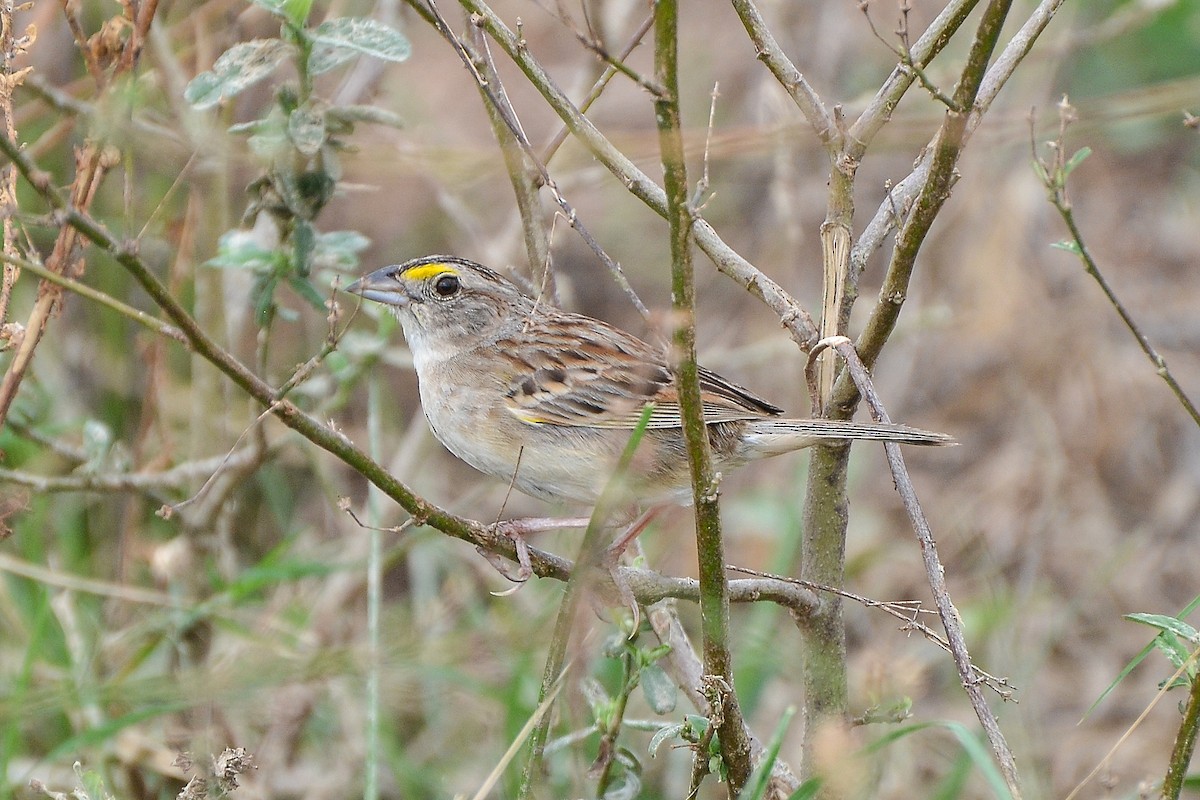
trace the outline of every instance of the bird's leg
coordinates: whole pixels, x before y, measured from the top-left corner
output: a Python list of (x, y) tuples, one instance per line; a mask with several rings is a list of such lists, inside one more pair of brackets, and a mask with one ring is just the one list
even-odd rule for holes
[(528, 580), (533, 573), (529, 550), (525, 535), (567, 528), (585, 528), (589, 523), (589, 518), (547, 518), (527, 518), (499, 521), (490, 526), (490, 530), (513, 540), (516, 552), (518, 567), (516, 573), (510, 573), (503, 559), (496, 555), (480, 548), (481, 553), (497, 571), (512, 582), (520, 584)]
[(606, 563), (614, 565), (628, 547), (667, 506), (660, 504), (649, 508), (640, 515), (631, 523), (627, 526), (608, 548), (605, 559)]
[(625, 551), (660, 513), (666, 509), (665, 504), (650, 507), (629, 524), (606, 550), (602, 558), (602, 566), (606, 569), (622, 603), (631, 610), (633, 618), (630, 636), (635, 636), (640, 624), (640, 607), (629, 585), (617, 570), (619, 560)]

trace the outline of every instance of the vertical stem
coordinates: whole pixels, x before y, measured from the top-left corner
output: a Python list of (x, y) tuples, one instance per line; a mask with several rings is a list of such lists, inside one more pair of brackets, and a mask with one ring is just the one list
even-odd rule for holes
[(1168, 770), (1164, 780), (1161, 796), (1164, 800), (1176, 800), (1180, 795), (1185, 777), (1196, 745), (1197, 733), (1200, 728), (1200, 677), (1193, 677), (1186, 707), (1172, 751)]
[[(816, 584), (840, 588), (844, 583), (844, 570), (848, 507), (846, 480), (850, 447), (844, 446), (813, 447), (804, 510), (804, 526), (800, 578)], [(814, 776), (814, 738), (824, 722), (845, 718), (848, 700), (846, 665), (846, 642), (841, 597), (823, 592), (820, 609), (801, 630), (805, 643), (803, 680), (804, 684), (804, 739), (802, 778)]]
[[(0, 5), (0, 75), (4, 80), (0, 81), (0, 123), (9, 139), (16, 141), (17, 137), (13, 120), (12, 94), (15, 83), (11, 80), (13, 70), (11, 62), (14, 46), (13, 0), (1, 0)], [(16, 187), (17, 169), (10, 164), (0, 170), (0, 209), (3, 213), (3, 253), (15, 258), (20, 256), (16, 243), (16, 229), (12, 216), (16, 209)], [(8, 308), (13, 288), (19, 274), (19, 268), (13, 263), (6, 261), (3, 266), (3, 274), (0, 280), (0, 325), (4, 325), (8, 316)], [(0, 344), (4, 343), (8, 336), (0, 336)]]
[[(378, 527), (383, 496), (381, 491), (373, 485), (368, 490), (367, 504), (369, 531), (369, 548), (367, 566), (367, 633), (368, 663), (366, 687), (366, 719), (363, 800), (379, 800), (381, 677), (381, 623), (383, 562), (382, 533)], [(381, 457), (381, 422), (384, 405), (381, 381), (376, 371), (368, 380), (368, 416), (367, 421), (370, 456), (378, 462)]]
[(729, 645), (729, 611), (718, 497), (718, 481), (714, 473), (707, 427), (704, 421), (695, 352), (695, 293), (690, 246), (691, 215), (678, 100), (677, 51), (678, 8), (676, 0), (657, 0), (655, 23), (655, 80), (663, 93), (654, 99), (664, 177), (672, 258), (672, 284), (673, 306), (677, 322), (673, 335), (676, 362), (674, 366), (690, 466), (699, 557), (700, 599), (705, 673), (724, 689), (719, 692), (719, 709), (714, 702), (713, 718), (728, 776), (730, 796), (736, 796), (750, 776), (750, 749), (733, 686), (732, 661)]

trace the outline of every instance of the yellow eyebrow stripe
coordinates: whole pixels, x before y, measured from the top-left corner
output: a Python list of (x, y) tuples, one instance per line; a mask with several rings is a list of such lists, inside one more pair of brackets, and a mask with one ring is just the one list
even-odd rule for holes
[(458, 275), (458, 270), (449, 264), (441, 263), (430, 263), (413, 267), (404, 272), (404, 278), (419, 281), (432, 278), (438, 275), (447, 274)]

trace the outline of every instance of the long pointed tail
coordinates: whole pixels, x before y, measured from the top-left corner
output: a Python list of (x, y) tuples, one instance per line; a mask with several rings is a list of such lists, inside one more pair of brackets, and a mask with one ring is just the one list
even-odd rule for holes
[(827, 440), (865, 440), (886, 441), (925, 446), (942, 446), (959, 444), (954, 438), (948, 435), (910, 427), (904, 425), (818, 419), (765, 419), (748, 422), (744, 440), (752, 452), (765, 456), (776, 455), (804, 448)]

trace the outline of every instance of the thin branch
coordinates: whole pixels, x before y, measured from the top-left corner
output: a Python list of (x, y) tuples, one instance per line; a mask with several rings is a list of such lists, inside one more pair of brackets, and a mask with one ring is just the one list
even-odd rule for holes
[[(976, 672), (966, 645), (961, 619), (950, 597), (945, 580), (945, 571), (938, 555), (935, 541), (904, 462), (900, 445), (885, 441), (885, 451), (894, 482), (917, 537), (927, 578), (946, 634), (946, 640), (964, 689), (983, 728), (1012, 798), (1018, 800), (1022, 797), (1019, 776), (1014, 757), (980, 687), (984, 680)], [(868, 405), (875, 420), (886, 424), (891, 421), (871, 382), (867, 368), (846, 336), (821, 342), (837, 349), (846, 361), (848, 373)]]
[[(617, 74), (617, 69), (608, 65), (597, 79), (582, 102), (577, 105), (581, 113), (586, 113), (592, 104), (598, 99), (613, 77)], [(617, 56), (619, 60), (626, 60), (653, 26), (654, 17), (651, 13), (640, 24)], [(551, 139), (544, 149), (542, 159), (544, 163), (549, 164), (555, 154), (570, 133), (570, 129), (564, 124)]]
[(1060, 124), (1057, 139), (1049, 144), (1053, 154), (1049, 161), (1040, 157), (1033, 136), (1033, 120), (1031, 116), (1030, 142), (1038, 174), (1048, 192), (1048, 199), (1061, 216), (1071, 237), (1069, 249), (1079, 257), (1086, 271), (1096, 282), (1155, 368), (1156, 372), (1166, 383), (1195, 424), (1200, 427), (1200, 411), (1170, 370), (1165, 359), (1157, 350), (1104, 276), (1086, 244), (1073, 213), (1067, 190), (1067, 183), (1070, 172), (1088, 155), (1086, 150), (1071, 156), (1066, 155), (1066, 131), (1075, 118), (1074, 111), (1065, 95), (1059, 105)]
[(915, 75), (922, 87), (936, 100), (949, 109), (962, 111), (954, 106), (953, 98), (945, 94), (927, 75), (921, 65), (916, 62), (912, 54), (908, 24), (910, 5), (906, 3), (900, 3), (900, 25), (896, 33), (900, 40), (900, 45), (893, 45), (879, 33), (869, 12), (869, 7), (865, 2), (860, 4), (860, 8), (874, 36), (896, 56), (901, 66)]
[[(911, 208), (927, 179), (932, 161), (932, 142), (910, 174), (895, 184), (859, 237), (851, 252), (849, 278), (851, 285), (855, 285), (871, 254), (880, 248), (887, 236), (901, 224), (902, 218)], [(1007, 44), (987, 72), (977, 94), (964, 135), (964, 144), (975, 130), (996, 97), (1065, 0), (1043, 0)], [(913, 48), (914, 58), (920, 60), (917, 54), (920, 50), (924, 35)], [(852, 130), (852, 134), (867, 115), (866, 111)], [(898, 216), (895, 212), (898, 207), (902, 213)]]
[[(890, 336), (907, 295), (909, 283), (920, 249), (956, 178), (956, 167), (968, 134), (968, 124), (972, 115), (947, 108), (928, 153), (929, 176), (922, 182), (911, 211), (901, 225), (880, 292), (880, 298), (856, 344), (856, 350), (868, 368), (873, 364)], [(953, 108), (973, 109), (1012, 0), (991, 0), (985, 9), (953, 95)], [(856, 387), (844, 372), (836, 384), (831, 405), (834, 415), (850, 415), (858, 398)]]
[[(918, 621), (918, 615), (937, 613), (922, 608), (922, 601), (879, 601), (840, 588), (818, 584), (801, 579), (777, 575), (734, 565), (726, 565), (727, 571), (756, 576), (772, 583), (778, 581), (793, 585), (815, 593), (829, 593), (858, 603), (868, 608), (879, 609), (903, 622), (901, 631), (915, 631), (946, 652), (952, 654), (952, 650), (948, 641), (928, 626)], [(995, 676), (972, 663), (971, 672), (974, 679), (990, 688), (1004, 700), (1016, 702), (1013, 696), (1014, 688), (1008, 678)]]
[(140, 310), (126, 304), (109, 295), (71, 278), (54, 272), (42, 265), (29, 260), (13, 257), (0, 253), (0, 261), (17, 266), (47, 282), (55, 284), (74, 293), (100, 304), (130, 319), (156, 333), (186, 345), (188, 341), (179, 329)]
[[(517, 65), (576, 137), (629, 191), (665, 218), (667, 214), (666, 193), (602, 134), (572, 103), (537, 60), (532, 57), (523, 39), (518, 36), (481, 0), (460, 0), (464, 7), (478, 16), (479, 22)], [(712, 261), (717, 268), (775, 311), (795, 342), (804, 349), (817, 340), (817, 329), (810, 316), (783, 288), (734, 251), (698, 213), (692, 212), (692, 236), (697, 245)], [(428, 13), (417, 0), (408, 1), (422, 13)]]
[(84, 492), (152, 492), (180, 490), (197, 480), (207, 478), (215, 471), (231, 463), (238, 464), (243, 460), (243, 453), (235, 453), (183, 463), (169, 469), (155, 472), (137, 472), (129, 473), (111, 472), (74, 474), (62, 476), (43, 476), (15, 470), (0, 469), (0, 482), (22, 486), (39, 493)]
[(774, 37), (758, 9), (751, 0), (732, 0), (732, 4), (757, 51), (757, 58), (764, 63), (796, 104), (822, 143), (832, 150), (841, 146), (840, 133), (829, 110), (825, 106), (820, 97), (797, 67), (793, 64)]
[[(553, 304), (557, 304), (556, 282), (551, 264), (549, 238), (543, 209), (539, 197), (539, 190), (543, 184), (542, 174), (547, 171), (540, 166), (532, 152), (525, 134), (501, 80), (485, 34), (476, 26), (472, 26), (476, 49), (482, 60), (476, 64), (476, 73), (482, 80), (477, 84), (505, 162), (521, 219), (528, 260), (532, 274), (540, 278), (542, 293)], [(511, 119), (515, 124), (512, 128), (506, 123)], [(503, 112), (496, 104), (503, 103)], [(492, 92), (485, 91), (485, 87), (490, 87)]]
[[(898, 64), (873, 98), (849, 129), (847, 137), (846, 148), (848, 155), (856, 160), (860, 158), (876, 134), (890, 119), (892, 113), (912, 84), (914, 76), (912, 71), (903, 64)], [(980, 0), (954, 0), (941, 11), (909, 51), (911, 63), (918, 68), (924, 68), (940, 53), (963, 24)]]
[(606, 70), (610, 69), (626, 77), (656, 99), (661, 98), (665, 92), (664, 88), (639, 73), (627, 65), (624, 61), (628, 54), (613, 56), (593, 32), (577, 30), (568, 19), (560, 16), (560, 20), (569, 28), (583, 47), (591, 52), (607, 65)]
[[(427, 0), (428, 6), (423, 6), (415, 0), (408, 1), (423, 14), (450, 44), (463, 61), (497, 114), (511, 131), (527, 162), (538, 170), (542, 184), (549, 190), (554, 201), (562, 210), (569, 223), (606, 267), (634, 306), (645, 319), (649, 319), (651, 313), (633, 289), (619, 264), (609, 256), (578, 217), (575, 210), (562, 194), (546, 167), (537, 157), (514, 114), (510, 113), (511, 106), (501, 100), (475, 66), (479, 59), (471, 47), (453, 32), (438, 9), (435, 0)], [(471, 11), (468, 4), (463, 4)]]

